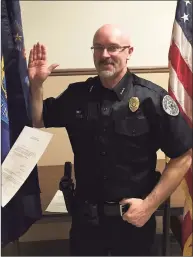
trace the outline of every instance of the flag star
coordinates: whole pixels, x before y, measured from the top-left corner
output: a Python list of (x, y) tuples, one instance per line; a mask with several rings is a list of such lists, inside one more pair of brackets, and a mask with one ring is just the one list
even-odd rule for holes
[(186, 7), (188, 4), (191, 4), (189, 0), (184, 0), (184, 2), (186, 3)]
[(21, 37), (18, 33), (13, 37), (15, 37), (15, 41), (22, 41), (22, 35)]
[(188, 20), (190, 20), (188, 18), (189, 14), (185, 14), (184, 12), (184, 16), (180, 17), (183, 19), (184, 19), (184, 23)]

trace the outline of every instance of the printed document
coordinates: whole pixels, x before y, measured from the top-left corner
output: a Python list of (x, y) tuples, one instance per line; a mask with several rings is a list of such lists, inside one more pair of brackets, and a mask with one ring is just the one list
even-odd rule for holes
[(25, 126), (6, 157), (2, 165), (2, 207), (6, 206), (6, 204), (10, 201), (20, 188), (26, 180), (30, 174), (44, 152), (48, 145), (53, 135), (53, 134), (38, 129)]

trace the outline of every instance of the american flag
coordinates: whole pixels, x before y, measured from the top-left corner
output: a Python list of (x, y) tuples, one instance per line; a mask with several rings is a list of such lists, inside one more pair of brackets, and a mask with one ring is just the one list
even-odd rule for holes
[[(169, 84), (168, 91), (171, 96), (176, 100), (181, 111), (191, 128), (192, 128), (192, 72), (192, 1), (186, 0), (178, 0), (177, 3), (175, 18), (173, 26), (172, 37), (169, 52)], [(185, 200), (183, 220), (182, 227), (182, 238), (183, 256), (192, 256), (192, 238), (193, 234), (192, 229), (192, 168), (190, 168), (185, 177), (182, 183), (185, 193)]]

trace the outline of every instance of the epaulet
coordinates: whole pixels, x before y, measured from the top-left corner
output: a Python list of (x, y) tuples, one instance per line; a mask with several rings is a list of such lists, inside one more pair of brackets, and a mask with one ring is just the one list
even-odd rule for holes
[(133, 73), (134, 79), (134, 85), (137, 85), (148, 88), (149, 90), (154, 91), (154, 92), (159, 94), (162, 93), (166, 92), (166, 90), (162, 87), (146, 79), (140, 77), (134, 74)]
[(88, 83), (93, 82), (99, 77), (97, 76), (93, 77), (89, 77), (86, 81)]
[(93, 88), (96, 84), (98, 77), (99, 76), (94, 76), (96, 77), (90, 77), (86, 80), (87, 88), (88, 86), (88, 91), (91, 92)]
[(95, 83), (98, 78), (98, 76), (94, 76), (96, 77), (90, 77), (86, 80), (86, 84), (87, 83), (90, 85), (94, 83)]
[(77, 90), (81, 88), (81, 91), (83, 87), (86, 91), (89, 90), (89, 89), (94, 83), (97, 77), (97, 76), (95, 77), (90, 77), (84, 81), (75, 82), (70, 84), (70, 88), (73, 89), (77, 89)]
[[(168, 93), (165, 89), (158, 85), (154, 83), (143, 78), (137, 77), (139, 76), (134, 75), (134, 85), (140, 86), (146, 88), (152, 92), (157, 96), (161, 96), (163, 97), (161, 101), (162, 108), (164, 111), (166, 113), (171, 116), (177, 116), (179, 113), (179, 109), (177, 104), (174, 100)], [(156, 103), (159, 105), (160, 102), (158, 101), (153, 102)], [(155, 97), (153, 97), (152, 100), (155, 100)], [(144, 93), (143, 95), (145, 95)]]

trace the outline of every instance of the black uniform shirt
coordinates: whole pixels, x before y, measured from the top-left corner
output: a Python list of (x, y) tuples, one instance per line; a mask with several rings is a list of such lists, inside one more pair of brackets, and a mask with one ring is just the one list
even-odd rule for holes
[[(155, 185), (155, 170), (157, 158), (156, 153), (159, 148), (169, 157), (174, 158), (180, 156), (192, 147), (192, 132), (180, 113), (175, 113), (176, 109), (171, 99), (167, 100), (167, 91), (151, 82), (141, 78), (129, 72), (127, 72), (120, 82), (111, 90), (103, 87), (98, 76), (90, 79), (84, 82), (73, 83), (57, 98), (49, 98), (44, 101), (43, 116), (45, 127), (66, 127), (71, 142), (74, 155), (74, 162), (76, 181), (76, 193), (78, 197), (91, 202), (101, 201), (117, 201), (127, 197), (145, 197), (152, 190)], [(136, 111), (129, 104), (134, 98), (134, 103), (140, 103)], [(165, 111), (162, 104), (165, 98)]]

